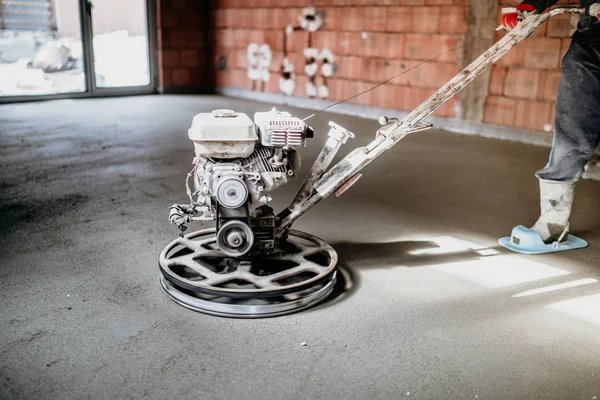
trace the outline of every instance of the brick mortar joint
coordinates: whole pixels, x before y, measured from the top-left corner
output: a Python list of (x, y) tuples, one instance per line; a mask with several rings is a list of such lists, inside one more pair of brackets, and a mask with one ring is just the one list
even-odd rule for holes
[[(357, 82), (357, 80), (349, 77), (332, 75), (334, 76), (329, 77), (328, 80), (337, 80), (347, 82)], [(237, 66), (232, 66), (223, 71), (217, 71), (222, 73), (228, 70), (234, 70), (240, 72), (246, 72), (248, 68)], [(393, 79), (385, 84), (403, 87), (420, 88), (424, 88), (419, 86), (412, 86), (409, 84), (404, 84), (393, 83)], [(358, 82), (373, 83), (378, 83), (389, 78), (382, 78), (384, 79), (372, 80), (358, 80)], [(307, 75), (301, 72), (296, 73), (296, 77), (305, 77), (309, 75)], [(487, 97), (499, 97), (508, 98), (510, 97), (493, 95)], [(529, 99), (514, 98), (514, 100), (527, 100)], [(401, 79), (402, 75), (395, 78), (396, 79)], [(431, 87), (437, 90), (441, 87)], [(450, 65), (456, 65), (453, 63), (446, 63)], [(552, 103), (552, 101), (544, 101), (547, 102)], [(277, 68), (273, 68), (273, 70), (277, 70)]]
[[(466, 36), (462, 33), (438, 31), (432, 32), (408, 31), (399, 31), (379, 30), (375, 31), (366, 29), (346, 30), (340, 29), (331, 29), (323, 28), (313, 33), (316, 34), (323, 32), (357, 33), (358, 34), (364, 33), (381, 34), (406, 35), (424, 36), (429, 37), (433, 35), (458, 38)], [(283, 32), (285, 28), (256, 28), (252, 27), (250, 28), (231, 26), (221, 26), (216, 28), (216, 30), (230, 30), (234, 32), (237, 31), (249, 31), (278, 32)], [(162, 28), (166, 30), (177, 28)]]
[[(362, 9), (367, 8), (376, 8), (381, 9), (396, 8), (394, 9), (403, 8), (409, 9), (420, 8), (465, 8), (468, 6), (457, 4), (434, 4), (396, 5), (398, 6), (379, 4), (374, 4), (372, 5), (337, 5), (315, 6), (315, 9), (319, 10), (336, 9), (358, 8)], [(264, 10), (287, 9), (297, 9), (301, 10), (304, 6), (285, 6), (269, 7), (264, 6), (260, 7), (218, 7), (213, 10), (213, 12), (219, 10)]]

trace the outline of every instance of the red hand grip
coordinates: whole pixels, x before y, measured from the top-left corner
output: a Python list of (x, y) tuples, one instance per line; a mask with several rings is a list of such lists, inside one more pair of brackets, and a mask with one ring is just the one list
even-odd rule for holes
[[(518, 13), (507, 13), (502, 16), (502, 20), (501, 22), (504, 27), (509, 28), (513, 28), (517, 26), (518, 20)], [(533, 5), (529, 4), (520, 4), (515, 7), (517, 10), (525, 12), (534, 12), (538, 10)]]
[(538, 10), (533, 5), (529, 4), (521, 4), (515, 7), (520, 11), (530, 12), (534, 12)]

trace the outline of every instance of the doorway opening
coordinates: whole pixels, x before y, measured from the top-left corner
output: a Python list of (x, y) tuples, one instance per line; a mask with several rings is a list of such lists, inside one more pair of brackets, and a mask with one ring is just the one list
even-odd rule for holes
[(84, 97), (101, 95), (147, 93), (154, 92), (153, 38), (150, 33), (155, 31), (152, 24), (154, 9), (144, 0), (0, 0), (0, 100), (9, 101), (47, 98)]

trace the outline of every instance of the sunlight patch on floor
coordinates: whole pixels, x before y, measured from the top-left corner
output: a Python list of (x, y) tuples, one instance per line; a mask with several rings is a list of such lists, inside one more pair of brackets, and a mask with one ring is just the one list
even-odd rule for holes
[(432, 249), (417, 250), (410, 253), (416, 255), (449, 254), (473, 250), (473, 259), (461, 261), (428, 265), (428, 267), (478, 285), (488, 288), (499, 288), (551, 278), (570, 274), (568, 271), (547, 265), (516, 254), (503, 254), (495, 249), (475, 243), (449, 236), (429, 238), (425, 240), (436, 243), (439, 247)]
[(487, 249), (487, 246), (480, 245), (472, 242), (460, 239), (450, 236), (438, 236), (440, 237), (427, 238), (426, 241), (434, 242), (438, 247), (426, 249), (420, 249), (409, 252), (410, 254), (417, 255), (421, 255), (425, 254), (430, 255), (447, 254), (469, 250), (483, 250)]
[(582, 320), (600, 325), (600, 293), (584, 296), (571, 299), (550, 304), (547, 308), (562, 312)]
[(581, 279), (563, 283), (554, 285), (547, 286), (540, 288), (521, 292), (512, 296), (515, 298), (531, 296), (541, 294), (547, 293), (570, 288), (582, 286), (590, 284), (597, 283), (598, 280), (591, 278), (584, 278), (586, 279)]
[(529, 260), (512, 255), (502, 255), (494, 257), (488, 257), (472, 261), (468, 261), (435, 265), (430, 266), (431, 268), (457, 277), (469, 282), (474, 283), (487, 288), (499, 288), (541, 280), (566, 275), (570, 273), (562, 269), (553, 267), (545, 264)]

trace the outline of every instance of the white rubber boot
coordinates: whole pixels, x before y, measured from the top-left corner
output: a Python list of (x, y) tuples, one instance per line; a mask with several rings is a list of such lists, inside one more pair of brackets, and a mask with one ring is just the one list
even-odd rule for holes
[(565, 182), (544, 180), (540, 179), (540, 199), (541, 215), (537, 221), (531, 229), (535, 230), (541, 237), (543, 241), (547, 243), (563, 239), (568, 231), (569, 227), (569, 222), (574, 196), (575, 182)]

